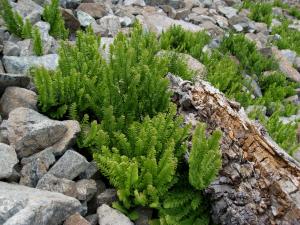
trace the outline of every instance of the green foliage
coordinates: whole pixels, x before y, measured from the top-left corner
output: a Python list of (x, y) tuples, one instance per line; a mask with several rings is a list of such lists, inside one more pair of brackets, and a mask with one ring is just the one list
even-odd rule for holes
[(266, 23), (269, 27), (272, 21), (272, 4), (270, 3), (259, 2), (257, 3), (253, 3), (249, 5), (250, 11), (250, 13), (249, 18), (257, 22), (261, 22)]
[(38, 56), (42, 56), (43, 54), (43, 49), (41, 36), (40, 32), (38, 28), (34, 28), (32, 32), (33, 44), (33, 52)]
[(208, 72), (207, 79), (213, 86), (217, 88), (224, 93), (225, 93), (228, 98), (234, 99), (239, 102), (244, 106), (250, 105), (252, 100), (249, 92), (243, 91), (248, 84), (244, 79), (239, 70), (238, 66), (229, 55), (223, 55), (219, 52), (215, 51), (210, 57), (206, 57), (204, 61)]
[(26, 19), (24, 25), (22, 29), (22, 38), (28, 39), (32, 38), (32, 25), (29, 19)]
[(208, 186), (216, 177), (221, 167), (221, 156), (219, 143), (222, 135), (221, 131), (215, 131), (208, 139), (205, 134), (206, 126), (202, 124), (197, 126), (194, 133), (192, 142), (192, 146), (189, 158), (189, 181), (192, 186), (199, 190), (201, 190)]
[(18, 36), (21, 37), (22, 35), (23, 28), (24, 24), (23, 20), (21, 16), (18, 12), (14, 12), (8, 0), (0, 0), (0, 14), (4, 21), (6, 25), (9, 32)]
[(280, 49), (290, 49), (294, 51), (298, 54), (300, 54), (300, 32), (294, 29), (292, 29), (288, 28), (289, 23), (288, 21), (284, 21), (281, 26), (280, 26), (273, 28), (272, 33), (274, 34), (278, 34), (282, 37), (278, 40), (274, 41), (274, 42), (278, 47)]
[(59, 7), (59, 0), (52, 0), (51, 3), (45, 6), (44, 9), (43, 15), (42, 15), (44, 20), (50, 24), (50, 31), (49, 33), (53, 36), (60, 39), (66, 39), (68, 36), (69, 31), (65, 28), (64, 21), (61, 14)]
[(267, 58), (262, 55), (256, 48), (255, 43), (250, 41), (242, 34), (235, 34), (231, 33), (230, 35), (224, 38), (221, 44), (221, 52), (228, 52), (237, 57), (237, 58), (243, 67), (243, 69), (250, 73), (254, 73), (259, 76), (263, 71), (273, 70), (277, 69), (278, 65), (276, 61), (272, 58)]
[(172, 26), (172, 27), (162, 34), (160, 39), (161, 47), (162, 49), (169, 50), (175, 50), (182, 53), (187, 53), (197, 59), (201, 59), (202, 55), (203, 55), (202, 50), (205, 45), (209, 43), (211, 39), (209, 35), (205, 32), (196, 32), (186, 31), (180, 26)]
[[(173, 108), (169, 113), (160, 113), (152, 118), (146, 116), (142, 123), (138, 122), (133, 122), (125, 132), (105, 130), (106, 124), (100, 123), (98, 130), (108, 137), (107, 142), (99, 143), (103, 146), (94, 153), (94, 158), (103, 174), (108, 177), (111, 184), (118, 189), (118, 196), (120, 201), (119, 206), (123, 206), (126, 210), (136, 206), (149, 206), (153, 208), (160, 208), (160, 200), (177, 181), (175, 174), (179, 159), (181, 158), (187, 147), (185, 141), (188, 135), (188, 127), (182, 127), (183, 120), (180, 118), (174, 118), (176, 112)], [(110, 121), (116, 120), (113, 116)], [(87, 133), (87, 137), (91, 134)]]
[(296, 19), (300, 20), (300, 12), (298, 8), (294, 7), (290, 7), (288, 10), (288, 11), (290, 15), (295, 17)]

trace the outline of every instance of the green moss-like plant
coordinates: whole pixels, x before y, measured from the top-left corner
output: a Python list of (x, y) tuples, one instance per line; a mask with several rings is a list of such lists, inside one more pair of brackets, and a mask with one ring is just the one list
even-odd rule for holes
[(69, 33), (67, 29), (65, 27), (64, 21), (59, 8), (59, 0), (52, 0), (51, 3), (45, 6), (44, 9), (43, 15), (42, 15), (44, 20), (50, 24), (50, 31), (49, 33), (53, 36), (60, 39), (65, 39), (67, 38)]
[(32, 31), (33, 33), (32, 25), (29, 19), (26, 19), (24, 25), (22, 29), (22, 38), (28, 39), (32, 38)]
[(43, 54), (43, 46), (40, 32), (38, 28), (34, 28), (32, 32), (33, 44), (33, 52), (38, 56), (42, 56)]

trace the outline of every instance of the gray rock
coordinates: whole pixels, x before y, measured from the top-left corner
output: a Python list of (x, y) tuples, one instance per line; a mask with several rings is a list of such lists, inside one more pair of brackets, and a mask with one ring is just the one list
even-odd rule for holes
[(8, 138), (10, 143), (16, 150), (17, 154), (20, 158), (29, 156), (42, 150), (56, 143), (61, 140), (64, 135), (67, 131), (67, 127), (61, 122), (52, 120), (41, 114), (31, 109), (19, 107), (10, 112), (9, 117), (7, 122)]
[(224, 29), (228, 29), (229, 23), (228, 25), (228, 20), (224, 17), (219, 15), (215, 15), (214, 17), (216, 21), (216, 24), (220, 27)]
[(78, 10), (80, 10), (88, 14), (94, 18), (97, 19), (101, 18), (109, 13), (109, 9), (103, 4), (101, 3), (81, 3), (77, 9)]
[(84, 12), (80, 10), (78, 10), (77, 13), (77, 17), (79, 22), (81, 26), (86, 27), (90, 25), (91, 24), (96, 22), (94, 18), (90, 15), (85, 12)]
[(19, 56), (20, 54), (20, 50), (19, 46), (15, 43), (14, 42), (6, 41), (5, 43), (4, 41), (3, 54), (3, 55), (8, 56)]
[(93, 177), (97, 172), (98, 170), (97, 163), (95, 161), (91, 161), (93, 162), (90, 162), (88, 167), (87, 168), (84, 172), (80, 174), (80, 178), (83, 179), (89, 179)]
[(72, 180), (77, 177), (77, 176), (88, 168), (89, 164), (85, 157), (76, 152), (72, 150), (68, 150), (54, 165), (49, 171), (49, 174), (51, 174), (59, 178), (64, 178)]
[(124, 0), (124, 5), (127, 6), (132, 6), (130, 5), (135, 6), (141, 6), (143, 7), (147, 5), (145, 4), (144, 0)]
[(256, 81), (250, 76), (246, 74), (242, 75), (244, 76), (246, 80), (250, 83), (250, 86), (251, 90), (256, 97), (262, 97), (262, 92), (260, 87)]
[(29, 84), (30, 80), (31, 79), (27, 76), (20, 74), (13, 74), (1, 73), (0, 71), (0, 95), (4, 92), (5, 88), (12, 86), (25, 87)]
[(78, 31), (76, 30), (80, 29), (80, 23), (76, 17), (74, 15), (72, 11), (73, 10), (62, 8), (61, 9), (60, 8), (61, 12), (63, 18), (65, 22), (65, 26), (73, 32)]
[(55, 54), (57, 51), (58, 45), (56, 41), (53, 37), (49, 35), (50, 28), (50, 24), (46, 22), (40, 21), (33, 25), (38, 28), (40, 32), (43, 46), (43, 50), (44, 54)]
[(20, 51), (20, 56), (30, 56), (34, 55), (33, 50), (33, 40), (31, 39), (27, 39), (17, 42), (18, 47), (19, 45)]
[[(18, 162), (17, 156), (15, 150), (11, 147), (5, 144), (1, 143), (0, 144), (0, 180), (5, 178), (9, 178), (13, 173), (13, 169), (14, 167)], [(0, 216), (0, 220), (1, 222), (1, 218)]]
[(45, 174), (38, 182), (36, 186), (37, 189), (45, 190), (53, 192), (57, 192), (71, 197), (77, 198), (78, 195), (76, 187), (76, 183), (74, 181), (63, 178), (59, 178), (51, 174)]
[(234, 30), (238, 32), (242, 32), (244, 29), (242, 25), (240, 24), (237, 24), (233, 25)]
[(4, 143), (9, 145), (8, 134), (7, 125), (6, 127), (7, 123), (7, 120), (3, 120), (1, 124), (0, 125), (0, 143)]
[(55, 163), (55, 157), (52, 151), (48, 148), (29, 157), (25, 158), (22, 159), (21, 162), (22, 165), (26, 165), (27, 164), (35, 161), (39, 159), (43, 161), (46, 166), (48, 168)]
[(101, 40), (99, 51), (106, 61), (109, 61), (110, 53), (110, 45), (113, 44), (114, 38), (108, 37), (102, 37)]
[[(1, 59), (0, 62), (0, 74), (4, 73), (5, 72), (4, 69)], [(0, 77), (0, 79), (1, 79), (1, 78)], [(1, 82), (1, 81), (0, 80), (0, 82)]]
[(64, 7), (64, 8), (68, 8), (73, 9), (77, 8), (78, 6), (82, 1), (83, 0), (60, 0), (60, 5)]
[(96, 193), (97, 192), (97, 188), (95, 180), (89, 179), (85, 179), (78, 181), (76, 184), (76, 186), (78, 194), (78, 199), (82, 201), (90, 201)]
[(5, 117), (7, 117), (10, 112), (15, 109), (19, 107), (23, 107), (33, 109), (33, 110), (37, 110), (37, 97), (36, 93), (26, 89), (17, 87), (6, 87), (5, 91), (0, 100), (0, 110), (1, 114)]
[(133, 23), (133, 21), (130, 17), (126, 16), (124, 17), (120, 17), (119, 20), (122, 27), (128, 27), (132, 25)]
[(16, 5), (15, 10), (18, 11), (23, 18), (28, 18), (33, 24), (40, 20), (43, 12), (43, 8), (39, 5), (34, 2), (35, 1), (29, 0), (18, 0), (17, 4)]
[(96, 214), (91, 214), (93, 215), (89, 215), (84, 218), (91, 224), (89, 225), (98, 225), (98, 215)]
[(279, 20), (275, 19), (272, 19), (271, 25), (270, 26), (271, 28), (279, 26), (282, 24)]
[(99, 224), (102, 225), (117, 225), (115, 224), (122, 225), (133, 225), (135, 224), (131, 222), (130, 219), (120, 212), (112, 208), (105, 204), (104, 204), (98, 208), (97, 212), (99, 220)]
[(30, 68), (36, 66), (42, 66), (46, 68), (46, 69), (53, 70), (58, 66), (58, 55), (56, 54), (48, 54), (50, 55), (38, 56), (25, 56), (21, 57), (11, 56), (4, 56), (3, 58), (3, 62), (5, 69), (8, 73), (12, 73), (16, 74), (20, 73), (23, 74), (27, 73)]
[(139, 217), (138, 218), (135, 222), (135, 225), (149, 225), (150, 223), (150, 221), (152, 216), (153, 210), (151, 208), (139, 207), (136, 209), (136, 213), (137, 212)]
[(300, 57), (296, 57), (296, 59), (294, 61), (294, 65), (297, 70), (300, 71)]
[(120, 31), (121, 27), (121, 26), (120, 22), (119, 17), (112, 15), (107, 15), (98, 20), (98, 23), (104, 30), (108, 30), (107, 31), (108, 36), (112, 36), (113, 37)]
[(49, 192), (31, 188), (19, 185), (11, 184), (0, 182), (0, 224), (7, 225), (14, 225), (18, 224), (27, 225), (56, 225), (61, 223), (71, 215), (75, 213), (80, 211), (81, 205), (79, 201), (74, 198), (69, 197), (58, 193)]
[(243, 2), (240, 0), (225, 0), (226, 4), (229, 6), (239, 5)]
[(234, 16), (236, 16), (238, 11), (237, 10), (237, 9), (230, 7), (223, 6), (219, 6), (218, 9), (218, 11), (222, 14), (227, 18), (229, 19), (233, 17)]
[(66, 120), (68, 121), (64, 121), (60, 122), (67, 128), (67, 130), (63, 137), (56, 143), (50, 147), (49, 148), (51, 149), (55, 156), (60, 156), (66, 152), (66, 150), (70, 148), (75, 142), (77, 136), (80, 132), (80, 125), (78, 121), (70, 120)]
[(97, 202), (98, 206), (100, 206), (104, 204), (110, 205), (115, 201), (117, 200), (117, 193), (115, 189), (106, 189), (104, 192), (100, 193), (101, 194), (97, 196)]
[(21, 175), (19, 184), (27, 186), (31, 187), (35, 187), (40, 179), (46, 174), (49, 167), (48, 167), (44, 161), (38, 158), (37, 159), (23, 166), (23, 167), (20, 173)]
[(297, 56), (297, 53), (294, 51), (287, 49), (283, 49), (285, 50), (281, 50), (281, 54), (289, 61), (289, 63), (293, 64)]
[(263, 115), (266, 115), (267, 109), (265, 106), (259, 105), (251, 105), (247, 107), (246, 112), (248, 114), (255, 111), (259, 111), (263, 113)]

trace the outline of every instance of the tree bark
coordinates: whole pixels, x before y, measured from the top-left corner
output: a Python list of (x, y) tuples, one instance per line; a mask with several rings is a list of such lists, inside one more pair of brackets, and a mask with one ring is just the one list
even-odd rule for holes
[(183, 115), (186, 121), (194, 124), (200, 121), (207, 123), (209, 133), (217, 128), (222, 130), (223, 134), (221, 146), (222, 156), (222, 168), (217, 179), (204, 191), (211, 203), (213, 220), (216, 224), (229, 225), (252, 225), (261, 224), (266, 225), (270, 224), (275, 225), (300, 225), (300, 164), (279, 147), (268, 135), (264, 128), (257, 123), (248, 119), (243, 109), (235, 102), (228, 100), (223, 94), (213, 87), (207, 82), (200, 80), (193, 86), (190, 82), (184, 81), (169, 74), (168, 76), (171, 81), (171, 88), (174, 93), (173, 100), (178, 106), (179, 113)]

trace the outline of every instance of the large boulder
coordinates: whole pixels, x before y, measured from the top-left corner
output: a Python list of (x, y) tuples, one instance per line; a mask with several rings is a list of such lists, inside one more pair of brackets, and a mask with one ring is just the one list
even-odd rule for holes
[(35, 66), (42, 66), (46, 68), (46, 69), (53, 70), (58, 66), (58, 55), (56, 54), (48, 54), (50, 55), (38, 56), (24, 56), (20, 57), (12, 56), (4, 56), (3, 58), (3, 62), (5, 69), (8, 73), (21, 74), (19, 73), (23, 74), (27, 73), (29, 69)]
[(19, 185), (12, 184), (0, 182), (0, 224), (7, 225), (54, 225), (61, 224), (65, 220), (71, 215), (81, 210), (81, 205), (79, 201), (74, 198), (70, 197), (57, 193), (39, 190)]
[[(13, 173), (14, 166), (18, 163), (18, 161), (16, 153), (14, 149), (6, 144), (0, 143), (0, 180), (4, 178), (9, 178)], [(1, 223), (1, 219), (0, 217), (0, 221)], [(1, 212), (0, 214), (1, 216)]]
[(52, 120), (45, 116), (31, 109), (21, 107), (13, 110), (9, 115), (7, 123), (8, 138), (10, 143), (16, 150), (18, 157), (21, 158), (29, 156), (42, 150), (53, 145), (63, 138), (68, 129), (63, 122), (57, 121)]

